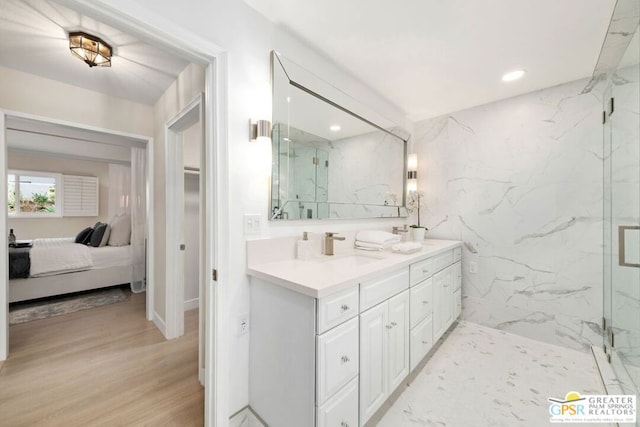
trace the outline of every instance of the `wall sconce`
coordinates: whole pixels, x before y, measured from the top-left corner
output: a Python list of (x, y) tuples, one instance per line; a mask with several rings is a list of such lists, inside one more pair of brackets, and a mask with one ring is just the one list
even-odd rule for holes
[(407, 192), (417, 191), (417, 175), (418, 163), (417, 154), (409, 154), (407, 160)]
[(267, 120), (257, 120), (253, 123), (250, 119), (250, 141), (254, 142), (259, 141), (266, 138), (266, 139), (271, 140), (271, 122)]

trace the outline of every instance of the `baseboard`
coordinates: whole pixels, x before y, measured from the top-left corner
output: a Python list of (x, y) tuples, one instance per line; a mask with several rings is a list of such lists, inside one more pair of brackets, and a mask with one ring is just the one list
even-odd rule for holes
[(187, 311), (199, 308), (199, 298), (195, 298), (195, 299), (188, 300), (184, 302), (184, 311)]
[(266, 423), (263, 422), (260, 418), (252, 409), (249, 405), (248, 405), (243, 408), (234, 414), (230, 418), (229, 427), (266, 427)]
[(153, 313), (153, 322), (156, 326), (161, 332), (166, 339), (167, 334), (166, 333), (166, 326), (164, 321), (154, 310)]

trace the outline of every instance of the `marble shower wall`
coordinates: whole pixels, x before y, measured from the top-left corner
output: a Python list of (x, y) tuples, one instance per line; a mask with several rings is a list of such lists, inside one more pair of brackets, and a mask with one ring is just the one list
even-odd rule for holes
[[(419, 186), (425, 193), (425, 206), (421, 219), (429, 229), (428, 237), (464, 240), (463, 267), (463, 319), (546, 342), (583, 350), (594, 344), (601, 345), (602, 287), (602, 178), (603, 158), (602, 151), (601, 96), (595, 89), (583, 94), (589, 79), (570, 83), (417, 123), (414, 132), (414, 149), (420, 159)], [(477, 263), (478, 273), (470, 274), (470, 262)]]

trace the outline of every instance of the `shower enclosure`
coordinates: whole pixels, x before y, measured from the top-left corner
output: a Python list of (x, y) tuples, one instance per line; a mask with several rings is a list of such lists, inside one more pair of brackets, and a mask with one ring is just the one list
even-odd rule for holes
[(605, 84), (603, 100), (603, 204), (604, 306), (603, 315), (604, 337), (603, 348), (624, 394), (639, 394), (640, 386), (640, 78), (638, 29), (640, 0), (618, 0), (615, 10), (593, 79)]

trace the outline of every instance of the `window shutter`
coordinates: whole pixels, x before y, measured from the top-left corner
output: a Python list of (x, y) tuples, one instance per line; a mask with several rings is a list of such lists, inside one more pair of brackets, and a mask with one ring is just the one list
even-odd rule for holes
[(98, 190), (99, 192), (98, 177), (79, 176), (63, 175), (63, 206), (64, 216), (90, 216), (94, 217), (98, 216), (99, 199)]

